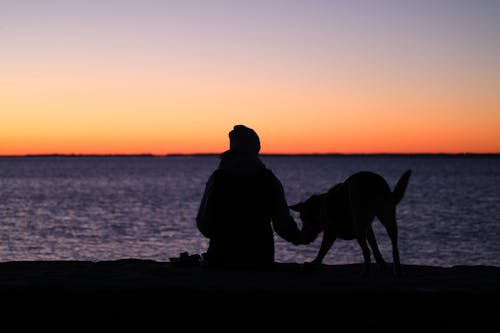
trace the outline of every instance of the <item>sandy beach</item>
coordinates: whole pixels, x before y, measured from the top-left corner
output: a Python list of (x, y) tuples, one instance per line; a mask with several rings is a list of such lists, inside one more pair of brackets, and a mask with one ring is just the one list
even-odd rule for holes
[(404, 265), (404, 276), (398, 279), (386, 272), (380, 272), (374, 264), (372, 275), (368, 278), (361, 278), (362, 264), (342, 265), (323, 265), (319, 268), (309, 269), (298, 263), (277, 263), (275, 271), (235, 271), (209, 268), (196, 265), (177, 265), (173, 263), (134, 259), (124, 259), (113, 261), (32, 261), (0, 263), (0, 295), (4, 306), (8, 304), (10, 310), (20, 305), (24, 312), (54, 311), (73, 314), (91, 313), (102, 317), (121, 316), (126, 313), (137, 315), (142, 312), (161, 314), (161, 318), (171, 318), (182, 314), (197, 317), (221, 311), (236, 311), (257, 302), (254, 312), (282, 311), (292, 315), (342, 314), (343, 318), (353, 318), (359, 312), (376, 318), (380, 316), (414, 317), (446, 319), (452, 316), (455, 320), (476, 318), (473, 322), (484, 323), (500, 305), (500, 268), (492, 266), (465, 266), (443, 267)]

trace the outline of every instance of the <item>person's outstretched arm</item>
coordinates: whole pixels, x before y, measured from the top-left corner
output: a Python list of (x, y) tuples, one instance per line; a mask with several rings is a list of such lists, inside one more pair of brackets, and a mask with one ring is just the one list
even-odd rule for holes
[(277, 234), (281, 237), (287, 241), (297, 245), (301, 244), (301, 233), (297, 226), (296, 222), (290, 214), (286, 199), (284, 193), (283, 187), (281, 183), (276, 176), (273, 175), (273, 196), (274, 200), (273, 207), (273, 214), (272, 219), (273, 227)]

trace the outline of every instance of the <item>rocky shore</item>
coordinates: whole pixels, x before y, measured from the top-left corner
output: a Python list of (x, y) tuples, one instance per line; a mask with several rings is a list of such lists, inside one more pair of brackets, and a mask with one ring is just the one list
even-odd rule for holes
[(500, 268), (492, 266), (465, 266), (443, 267), (404, 265), (404, 276), (397, 278), (386, 272), (380, 272), (374, 264), (370, 278), (361, 278), (362, 264), (342, 265), (324, 265), (312, 269), (296, 263), (277, 263), (274, 271), (235, 271), (209, 268), (191, 263), (179, 263), (132, 259), (124, 259), (113, 261), (33, 261), (0, 263), (0, 295), (3, 305), (11, 310), (21, 307), (23, 312), (42, 312), (49, 309), (59, 313), (75, 314), (90, 313), (106, 317), (127, 314), (136, 315), (140, 313), (162, 314), (162, 318), (171, 318), (181, 314), (193, 315), (196, 319), (204, 315), (235, 312), (251, 306), (253, 313), (278, 313), (282, 311), (293, 317), (307, 314), (324, 319), (324, 315), (348, 318), (358, 318), (358, 313), (373, 319), (394, 317), (403, 318), (427, 318), (431, 316), (445, 320), (471, 318), (483, 322), (495, 316), (500, 304)]

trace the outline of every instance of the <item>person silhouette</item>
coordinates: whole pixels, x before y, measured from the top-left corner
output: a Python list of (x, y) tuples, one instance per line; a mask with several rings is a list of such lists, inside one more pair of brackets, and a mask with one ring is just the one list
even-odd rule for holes
[(260, 142), (258, 135), (254, 130), (243, 125), (235, 125), (233, 129), (229, 132), (230, 148), (221, 154), (219, 166), (211, 175), (207, 181), (196, 219), (197, 226), (200, 232), (209, 239), (209, 245), (204, 258), (206, 264), (210, 266), (234, 268), (271, 269), (275, 264), (274, 230), (279, 236), (295, 245), (301, 244), (301, 234), (294, 219), (290, 213), (281, 183), (271, 170), (266, 167), (259, 158)]

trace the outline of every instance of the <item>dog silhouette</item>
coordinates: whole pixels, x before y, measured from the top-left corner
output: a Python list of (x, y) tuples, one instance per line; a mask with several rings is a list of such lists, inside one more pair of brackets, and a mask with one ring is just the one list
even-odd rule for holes
[(348, 240), (356, 239), (361, 247), (364, 259), (364, 265), (363, 276), (368, 276), (370, 267), (370, 252), (367, 241), (372, 249), (377, 263), (381, 269), (386, 269), (387, 265), (379, 251), (372, 226), (375, 216), (383, 224), (391, 240), (394, 274), (401, 275), (402, 271), (400, 261), (398, 245), (398, 233), (396, 219), (396, 207), (403, 197), (409, 181), (411, 170), (407, 170), (399, 179), (393, 191), (383, 177), (373, 172), (364, 171), (353, 174), (342, 183), (337, 184), (326, 193), (313, 195), (304, 202), (289, 206), (293, 210), (299, 212), (302, 225), (303, 244), (308, 244), (315, 240), (322, 230), (323, 236), (320, 248), (316, 257), (310, 264), (315, 265), (321, 264), (325, 256), (337, 238)]

